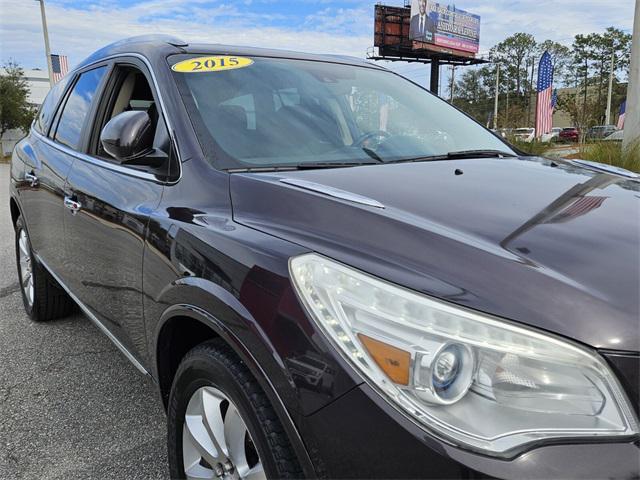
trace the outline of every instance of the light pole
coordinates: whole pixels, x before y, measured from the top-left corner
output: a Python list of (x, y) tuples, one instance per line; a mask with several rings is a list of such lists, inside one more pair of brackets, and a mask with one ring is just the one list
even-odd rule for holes
[(627, 149), (640, 142), (640, 0), (636, 0), (635, 5), (634, 24), (632, 37), (631, 58), (628, 87), (623, 144), (623, 149)]
[(493, 123), (493, 127), (497, 132), (498, 122), (498, 118), (497, 120), (498, 114), (499, 92), (500, 65), (496, 63), (496, 82), (495, 89), (494, 110)]
[(53, 73), (51, 55), (50, 48), (48, 31), (46, 19), (45, 7), (44, 0), (36, 0), (40, 5), (42, 22), (44, 38), (45, 46), (45, 51), (47, 62), (49, 81), (51, 88), (54, 84), (53, 79)]
[(613, 87), (613, 83), (615, 64), (615, 53), (612, 49), (611, 59), (610, 72), (608, 87), (608, 91), (606, 111), (605, 120), (605, 125), (610, 125), (611, 111), (612, 93)]

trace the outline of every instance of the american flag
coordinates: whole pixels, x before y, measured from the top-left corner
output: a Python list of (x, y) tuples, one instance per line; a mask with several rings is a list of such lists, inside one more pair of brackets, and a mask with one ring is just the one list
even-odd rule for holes
[(623, 129), (624, 127), (625, 120), (626, 104), (626, 99), (621, 105), (619, 113), (619, 117), (617, 127), (619, 129)]
[(53, 78), (54, 83), (58, 82), (68, 73), (69, 67), (68, 60), (67, 56), (61, 55), (51, 54), (51, 58)]
[[(535, 130), (537, 139), (544, 134), (550, 133), (553, 123), (553, 112), (555, 105), (554, 101), (553, 82), (553, 77), (554, 69), (551, 56), (546, 50), (539, 61), (537, 91), (536, 124)], [(554, 100), (557, 101), (557, 96)]]
[(579, 196), (570, 204), (548, 219), (543, 223), (550, 224), (563, 223), (584, 215), (600, 207), (608, 197), (598, 196)]

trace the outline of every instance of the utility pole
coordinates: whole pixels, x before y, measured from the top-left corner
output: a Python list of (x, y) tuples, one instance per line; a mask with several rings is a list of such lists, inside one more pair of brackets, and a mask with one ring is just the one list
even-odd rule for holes
[(632, 37), (631, 58), (629, 77), (625, 123), (623, 145), (623, 149), (627, 149), (640, 142), (640, 0), (636, 0), (635, 5), (634, 25)]
[[(535, 66), (535, 58), (531, 56), (531, 76), (527, 95), (527, 126), (531, 125), (531, 106), (533, 102), (531, 100), (533, 90), (533, 86)], [(537, 92), (537, 87), (536, 90)]]
[(605, 125), (610, 125), (611, 111), (612, 93), (614, 73), (615, 63), (615, 54), (613, 50), (612, 51), (611, 57), (610, 78), (609, 76), (608, 90), (607, 103), (605, 121)]
[(45, 7), (44, 0), (34, 0), (40, 3), (40, 6), (42, 22), (44, 38), (45, 46), (45, 51), (47, 62), (49, 81), (51, 88), (54, 84), (53, 79), (53, 73), (51, 55), (50, 48), (48, 31), (46, 19)]
[(498, 123), (497, 119), (498, 115), (499, 91), (500, 65), (496, 63), (496, 74), (495, 97), (494, 104), (493, 127), (496, 131), (498, 127)]
[(510, 88), (509, 81), (507, 81), (506, 103), (505, 119), (505, 123), (508, 127), (509, 123), (509, 100)]
[(451, 74), (450, 93), (450, 103), (453, 104), (454, 95), (455, 83), (455, 65), (451, 65)]

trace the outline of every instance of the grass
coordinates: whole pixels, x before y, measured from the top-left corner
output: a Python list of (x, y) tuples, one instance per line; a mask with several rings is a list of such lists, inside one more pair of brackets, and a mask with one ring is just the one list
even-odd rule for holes
[(580, 148), (580, 158), (586, 160), (598, 162), (624, 168), (628, 170), (640, 173), (640, 142), (638, 142), (627, 149), (623, 151), (621, 142), (600, 142), (589, 145), (585, 145)]
[(549, 143), (544, 143), (535, 141), (528, 143), (515, 140), (509, 141), (513, 146), (522, 151), (530, 155), (541, 156), (549, 150), (551, 146)]

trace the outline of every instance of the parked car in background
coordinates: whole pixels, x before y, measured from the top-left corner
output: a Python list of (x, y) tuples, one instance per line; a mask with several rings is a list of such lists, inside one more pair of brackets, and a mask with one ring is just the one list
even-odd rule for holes
[(553, 127), (550, 133), (544, 134), (541, 137), (541, 141), (544, 142), (549, 142), (558, 141), (559, 137), (559, 133), (563, 130), (559, 127)]
[(535, 128), (518, 128), (513, 131), (512, 135), (514, 136), (516, 140), (523, 142), (529, 143), (533, 141), (535, 137)]
[(614, 142), (618, 141), (622, 142), (624, 137), (624, 130), (616, 130), (616, 131), (610, 134), (606, 137), (605, 136), (604, 141), (610, 141)]
[(617, 127), (613, 125), (606, 125), (604, 126), (595, 126), (588, 129), (586, 137), (588, 139), (596, 140), (605, 138), (616, 131), (617, 131)]
[(580, 130), (575, 127), (569, 127), (563, 128), (559, 135), (559, 140), (565, 142), (578, 142), (580, 138)]
[[(167, 415), (169, 474), (173, 479), (430, 478), (638, 478), (640, 361), (637, 199), (640, 183), (604, 166), (518, 155), (505, 141), (435, 95), (395, 73), (360, 59), (225, 45), (188, 44), (178, 39), (154, 36), (116, 42), (87, 58), (50, 91), (27, 137), (16, 145), (11, 163), (10, 200), (18, 274), (25, 311), (33, 321), (49, 321), (80, 308), (141, 372), (156, 384)], [(108, 405), (83, 405), (75, 421), (91, 429), (92, 415), (118, 416)], [(383, 97), (394, 105), (393, 116), (371, 99)]]

